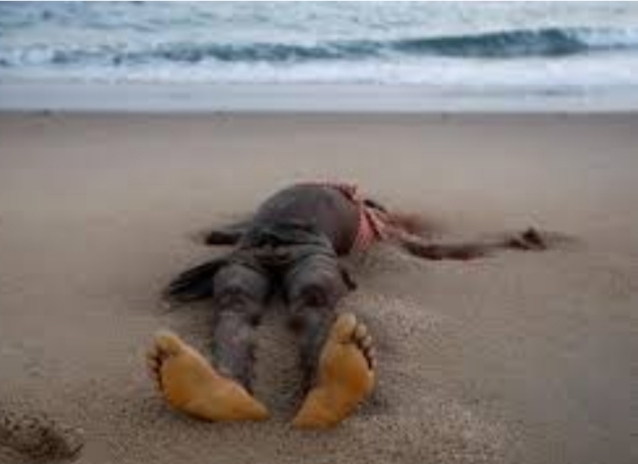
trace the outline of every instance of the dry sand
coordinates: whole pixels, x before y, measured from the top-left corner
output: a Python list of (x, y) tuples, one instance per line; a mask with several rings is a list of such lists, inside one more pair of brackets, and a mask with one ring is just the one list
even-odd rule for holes
[[(0, 406), (16, 411), (42, 411), (85, 430), (86, 445), (77, 463), (366, 463), (407, 462), (638, 463), (638, 207), (638, 115), (564, 116), (342, 116), (246, 115), (238, 116), (12, 115), (0, 115)], [(204, 308), (165, 309), (157, 297), (163, 284), (178, 271), (205, 258), (209, 252), (189, 239), (189, 234), (251, 210), (265, 195), (290, 182), (325, 178), (355, 180), (386, 203), (426, 213), (450, 230), (463, 234), (514, 229), (531, 224), (577, 236), (581, 244), (541, 253), (507, 253), (470, 263), (424, 262), (384, 247), (355, 262), (360, 289), (342, 303), (368, 321), (379, 344), (380, 382), (372, 400), (338, 429), (323, 434), (293, 431), (288, 424), (299, 396), (294, 347), (275, 305), (262, 329), (255, 390), (274, 412), (270, 422), (256, 425), (203, 424), (174, 414), (159, 400), (143, 368), (143, 353), (155, 329), (170, 327), (204, 350), (209, 342), (210, 313)], [(7, 450), (0, 452), (0, 462), (23, 462)]]

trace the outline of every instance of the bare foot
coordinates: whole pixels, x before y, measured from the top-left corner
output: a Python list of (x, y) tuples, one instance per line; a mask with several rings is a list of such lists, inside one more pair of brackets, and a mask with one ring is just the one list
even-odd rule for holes
[(147, 355), (148, 366), (152, 377), (156, 382), (159, 390), (170, 405), (178, 410), (204, 420), (217, 421), (265, 420), (268, 416), (266, 408), (246, 391), (240, 384), (217, 373), (203, 356), (171, 332), (160, 332), (155, 337), (154, 344)]
[(368, 396), (373, 388), (375, 376), (375, 359), (371, 338), (364, 324), (358, 322), (353, 314), (341, 314), (334, 323), (322, 350), (319, 361), (317, 384), (308, 394), (300, 410), (292, 422), (294, 426), (302, 428), (328, 428), (336, 425), (353, 412), (360, 402)]

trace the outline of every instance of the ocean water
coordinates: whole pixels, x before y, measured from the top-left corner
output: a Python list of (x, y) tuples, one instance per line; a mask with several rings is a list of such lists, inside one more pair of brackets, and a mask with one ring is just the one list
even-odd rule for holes
[(384, 88), (409, 87), (439, 98), (449, 97), (506, 98), (526, 103), (535, 98), (584, 98), (590, 103), (598, 98), (631, 99), (638, 97), (638, 3), (605, 2), (521, 2), (513, 3), (489, 2), (293, 2), (189, 3), (119, 2), (115, 3), (50, 2), (0, 3), (0, 106), (9, 99), (8, 85), (50, 85), (50, 89), (69, 82), (102, 88), (106, 85), (198, 85), (242, 86), (247, 84), (296, 88), (303, 85), (373, 86), (383, 93)]

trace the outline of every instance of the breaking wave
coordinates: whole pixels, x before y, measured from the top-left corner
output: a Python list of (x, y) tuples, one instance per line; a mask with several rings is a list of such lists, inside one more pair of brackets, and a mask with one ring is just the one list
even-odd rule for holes
[(312, 43), (255, 42), (249, 43), (170, 42), (136, 47), (109, 44), (87, 47), (66, 45), (54, 47), (38, 44), (20, 48), (0, 49), (0, 65), (4, 67), (23, 66), (52, 66), (56, 67), (90, 65), (121, 66), (150, 64), (161, 62), (185, 64), (194, 64), (210, 60), (225, 63), (257, 63), (288, 64), (333, 61), (357, 61), (375, 59), (388, 60), (404, 58), (433, 57), (501, 59), (537, 57), (560, 57), (580, 54), (638, 49), (638, 29), (547, 28), (534, 30), (523, 29), (467, 35), (393, 39), (387, 40), (337, 40)]

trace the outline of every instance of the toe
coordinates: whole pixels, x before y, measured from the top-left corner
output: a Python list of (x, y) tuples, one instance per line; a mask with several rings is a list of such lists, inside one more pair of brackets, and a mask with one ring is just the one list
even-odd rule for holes
[(340, 314), (335, 322), (331, 333), (331, 337), (336, 341), (340, 343), (346, 343), (351, 341), (352, 337), (357, 325), (357, 321), (355, 316), (349, 312), (344, 314)]
[(159, 369), (162, 360), (158, 352), (154, 349), (153, 349), (146, 353), (145, 360), (147, 368), (150, 373), (156, 373)]
[(147, 372), (149, 376), (154, 382), (156, 386), (161, 392), (162, 388), (161, 374), (160, 372), (161, 366), (161, 359), (155, 356), (149, 352), (146, 358)]
[(369, 333), (367, 327), (362, 323), (358, 323), (353, 333), (353, 341), (366, 359), (369, 369), (373, 370), (376, 363), (376, 354), (374, 348), (373, 338)]
[(369, 347), (368, 349), (364, 350), (364, 355), (366, 359), (368, 362), (369, 367), (372, 371), (376, 369), (377, 360), (376, 357), (376, 351), (374, 347)]
[(169, 331), (158, 331), (155, 336), (155, 345), (157, 349), (161, 354), (166, 355), (175, 355), (180, 354), (183, 350), (184, 344), (179, 337), (175, 334)]
[(364, 323), (359, 323), (356, 328), (354, 332), (354, 338), (359, 341), (363, 340), (368, 334), (368, 332), (367, 328)]
[(160, 364), (162, 356), (155, 346), (154, 345), (146, 354), (146, 361), (150, 368), (152, 366), (157, 366)]
[(359, 345), (365, 350), (366, 350), (370, 349), (373, 345), (373, 341), (371, 336), (367, 335), (359, 341)]
[(146, 363), (148, 372), (152, 377), (156, 377), (158, 374), (160, 367), (160, 363), (157, 361), (159, 360), (147, 358)]

